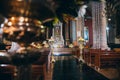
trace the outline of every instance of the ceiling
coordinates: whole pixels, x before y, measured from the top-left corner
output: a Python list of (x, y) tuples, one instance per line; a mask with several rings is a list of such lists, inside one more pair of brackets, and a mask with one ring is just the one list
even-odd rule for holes
[(106, 14), (108, 19), (111, 19), (109, 20), (108, 21), (109, 27), (112, 27), (116, 29), (116, 37), (119, 38), (120, 38), (120, 0), (106, 0), (107, 2), (106, 3), (106, 7), (107, 13)]
[(1, 15), (2, 15), (8, 18), (12, 16), (22, 16), (31, 18), (35, 18), (38, 19), (43, 20), (47, 18), (52, 18), (54, 16), (54, 12), (51, 10), (51, 6), (47, 4), (49, 3), (45, 0), (46, 1), (42, 0), (0, 0), (0, 8), (1, 6), (0, 11)]
[(118, 0), (106, 0), (107, 2), (106, 3), (106, 7), (108, 18), (112, 17), (116, 15), (120, 15), (120, 1)]
[(30, 17), (28, 18), (37, 19), (41, 21), (41, 22), (52, 21), (53, 21), (53, 20), (56, 16), (60, 21), (64, 21), (64, 15), (62, 14), (68, 14), (73, 17), (77, 17), (78, 16), (78, 12), (80, 5), (81, 5), (85, 2), (82, 1), (82, 2), (78, 0), (79, 1), (75, 0), (0, 0), (0, 12), (1, 16), (7, 17), (8, 18), (14, 16), (18, 17), (19, 16)]
[[(8, 18), (12, 16), (22, 16), (38, 19), (43, 22), (48, 19), (52, 20), (55, 16), (56, 17), (61, 21), (65, 20), (64, 19), (64, 15), (62, 14), (67, 14), (73, 17), (77, 17), (78, 15), (78, 11), (81, 5), (88, 3), (90, 1), (100, 1), (98, 0), (0, 0), (0, 13), (3, 17), (4, 16)], [(114, 19), (116, 15), (120, 15), (120, 1), (118, 0), (106, 0), (106, 2), (107, 8), (106, 6), (107, 13), (105, 13), (109, 16), (106, 16)]]

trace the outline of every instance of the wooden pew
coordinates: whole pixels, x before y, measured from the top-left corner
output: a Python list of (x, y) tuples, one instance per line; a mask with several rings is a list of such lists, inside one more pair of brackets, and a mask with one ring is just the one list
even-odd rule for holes
[(91, 66), (95, 67), (97, 63), (98, 61), (99, 63), (99, 57), (100, 49), (90, 49), (90, 50), (89, 54), (90, 52), (89, 56), (90, 62), (90, 66)]
[(48, 63), (48, 57), (50, 50), (49, 48), (45, 48), (45, 50), (41, 55), (41, 56), (37, 61), (32, 64), (32, 73), (33, 71), (32, 76), (33, 74), (32, 79), (34, 80), (36, 78), (38, 80), (40, 77), (40, 80), (46, 80), (46, 74), (48, 71), (48, 67), (47, 69)]
[(77, 46), (77, 48), (73, 48), (73, 53), (78, 59), (80, 56), (80, 50)]
[[(41, 55), (41, 56), (37, 61), (32, 64), (32, 80), (37, 80), (35, 79), (40, 80), (38, 79), (42, 80), (45, 80), (46, 76), (47, 68), (47, 62), (49, 51), (49, 49), (45, 50)], [(0, 64), (0, 80), (14, 80), (14, 79), (16, 76), (16, 67), (14, 65), (10, 64)]]
[(16, 69), (15, 66), (8, 64), (1, 64), (0, 67), (0, 80), (13, 80), (16, 75), (15, 73)]
[(95, 55), (95, 66), (97, 66), (99, 68), (109, 67), (113, 67), (120, 66), (120, 52), (110, 51), (105, 50), (101, 50), (99, 54), (97, 55)]
[(96, 68), (96, 69), (106, 67), (113, 67), (120, 66), (120, 52), (111, 51), (98, 49), (90, 49), (88, 53), (84, 53), (85, 56), (88, 55), (87, 57), (90, 59), (88, 61), (90, 62), (90, 66), (92, 66)]
[(87, 63), (89, 65), (91, 60), (89, 59), (91, 59), (90, 56), (90, 49), (88, 49), (84, 48), (83, 51), (83, 58), (86, 64)]

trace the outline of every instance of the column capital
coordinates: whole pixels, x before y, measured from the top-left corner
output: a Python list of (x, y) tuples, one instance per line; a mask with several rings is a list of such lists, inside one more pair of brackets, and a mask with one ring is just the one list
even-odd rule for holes
[(99, 0), (102, 2), (106, 2), (106, 0)]

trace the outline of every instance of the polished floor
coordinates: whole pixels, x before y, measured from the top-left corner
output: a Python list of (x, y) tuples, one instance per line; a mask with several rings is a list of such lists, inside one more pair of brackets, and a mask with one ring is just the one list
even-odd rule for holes
[[(62, 61), (63, 62), (59, 61), (58, 63), (54, 63), (54, 68), (50, 68), (52, 69), (48, 72), (47, 73), (46, 80), (120, 80), (120, 69), (119, 67), (115, 68), (109, 68), (111, 67), (105, 68), (101, 68), (100, 70), (96, 70), (92, 67), (85, 65), (87, 64), (83, 65), (82, 66), (82, 72), (83, 74), (79, 74), (80, 68), (81, 67), (77, 68), (74, 66), (72, 66), (76, 64), (72, 63), (65, 61), (66, 62)], [(73, 75), (76, 75), (74, 78)], [(66, 63), (70, 63), (70, 65), (68, 64)], [(63, 67), (65, 68), (60, 68)], [(68, 75), (65, 74), (67, 73)], [(62, 67), (61, 65), (62, 63)], [(68, 67), (69, 65), (69, 69)], [(82, 77), (80, 76), (82, 75)]]
[[(114, 68), (103, 68), (98, 71), (98, 72), (106, 77), (111, 80), (120, 80), (120, 69)], [(47, 73), (46, 80), (52, 80), (53, 69), (52, 71), (52, 69), (48, 72)], [(97, 70), (96, 69), (96, 71), (97, 71)]]
[[(44, 80), (116, 80), (120, 80), (120, 67), (113, 68), (109, 67), (105, 68), (101, 68), (100, 70), (95, 70), (94, 68), (82, 63), (82, 64), (77, 61), (77, 62), (71, 58), (68, 58), (68, 57), (64, 59), (64, 56), (62, 59), (64, 60), (59, 60), (54, 63), (55, 64), (51, 66), (54, 66), (52, 67), (47, 71), (46, 76)], [(0, 80), (12, 80), (7, 78), (10, 77), (10, 75), (1, 75), (0, 73)], [(2, 76), (7, 76), (6, 79), (2, 79), (1, 77), (5, 78)], [(44, 79), (32, 79), (35, 80), (42, 80)], [(1, 74), (3, 70), (1, 68), (0, 72), (1, 70)]]
[(120, 68), (102, 68), (104, 69), (100, 69), (99, 72), (100, 73), (107, 77), (111, 80), (120, 80)]

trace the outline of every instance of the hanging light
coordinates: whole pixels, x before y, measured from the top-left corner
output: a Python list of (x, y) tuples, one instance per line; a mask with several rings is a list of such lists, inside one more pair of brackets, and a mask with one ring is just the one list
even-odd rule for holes
[(25, 17), (12, 17), (8, 19), (8, 22), (4, 23), (3, 32), (4, 37), (9, 40), (12, 41), (18, 42), (21, 43), (30, 43), (37, 40), (35, 39), (40, 36), (41, 32), (40, 33), (41, 27), (41, 22), (38, 20), (33, 19), (33, 20), (29, 18)]
[(7, 20), (4, 23), (3, 30), (3, 34), (4, 38), (10, 41), (14, 41), (15, 42), (29, 44), (34, 41), (39, 40), (35, 38), (38, 38), (41, 34), (41, 21), (36, 18), (37, 17), (33, 18), (33, 14), (36, 12), (31, 12), (31, 6), (32, 0), (12, 0), (5, 3), (8, 4), (11, 9), (8, 14)]

